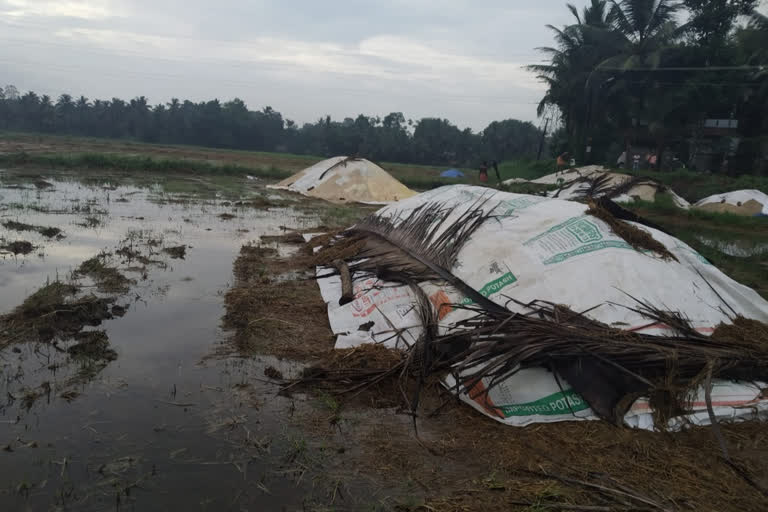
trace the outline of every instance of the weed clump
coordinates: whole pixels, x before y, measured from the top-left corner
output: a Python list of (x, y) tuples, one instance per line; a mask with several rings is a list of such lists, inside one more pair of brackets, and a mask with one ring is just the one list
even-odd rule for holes
[(79, 358), (86, 358), (90, 360), (98, 360), (111, 361), (117, 359), (117, 353), (109, 347), (109, 340), (106, 332), (102, 330), (96, 331), (85, 331), (77, 333), (73, 337), (76, 343), (68, 347), (67, 351), (72, 357)]
[(26, 255), (32, 252), (35, 248), (32, 243), (23, 240), (19, 240), (0, 245), (0, 250), (12, 253), (14, 256), (19, 255)]
[(22, 232), (25, 231), (35, 231), (48, 238), (52, 238), (60, 235), (62, 231), (59, 228), (53, 227), (38, 226), (10, 220), (2, 223), (3, 227), (10, 230)]
[(133, 282), (115, 268), (107, 265), (105, 262), (109, 254), (103, 253), (83, 262), (76, 271), (77, 274), (91, 278), (96, 285), (99, 291), (110, 293), (126, 293)]
[(89, 228), (94, 228), (99, 226), (103, 223), (98, 217), (92, 216), (86, 216), (83, 222), (76, 224), (79, 226)]
[(174, 259), (185, 259), (187, 245), (181, 245), (179, 246), (167, 247), (162, 249), (163, 252), (167, 254)]
[(14, 342), (37, 341), (48, 342), (73, 336), (87, 325), (96, 326), (106, 319), (112, 318), (109, 307), (113, 299), (101, 298), (92, 295), (77, 297), (78, 287), (72, 284), (55, 281), (40, 288), (9, 314), (0, 316), (0, 333), (0, 348)]

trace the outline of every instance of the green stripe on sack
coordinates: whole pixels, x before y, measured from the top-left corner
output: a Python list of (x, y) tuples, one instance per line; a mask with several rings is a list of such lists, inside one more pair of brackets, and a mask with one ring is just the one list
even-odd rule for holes
[[(513, 273), (509, 272), (499, 278), (484, 285), (478, 292), (485, 297), (487, 297), (500, 291), (504, 288), (518, 281), (516, 277)], [(474, 302), (471, 298), (465, 297), (460, 304), (463, 305), (473, 304)]]
[(541, 415), (550, 416), (568, 414), (585, 410), (589, 408), (589, 406), (580, 395), (570, 389), (563, 392), (559, 392), (532, 402), (520, 404), (498, 406), (505, 418), (513, 416), (520, 416)]

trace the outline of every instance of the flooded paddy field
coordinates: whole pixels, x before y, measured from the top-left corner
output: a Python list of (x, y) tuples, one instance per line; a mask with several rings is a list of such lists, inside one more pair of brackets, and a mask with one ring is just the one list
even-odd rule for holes
[[(303, 438), (291, 419), (301, 399), (276, 396), (277, 387), (264, 378), (265, 366), (275, 366), (288, 375), (297, 365), (267, 357), (239, 357), (225, 348), (228, 334), (220, 329), (224, 294), (232, 282), (232, 263), (242, 245), (263, 235), (280, 235), (287, 229), (313, 228), (322, 222), (318, 213), (295, 209), (295, 199), (270, 193), (244, 180), (239, 194), (233, 197), (190, 182), (186, 193), (168, 193), (162, 184), (132, 185), (115, 176), (26, 176), (7, 171), (0, 174), (0, 246), (0, 314), (8, 315), (39, 289), (55, 292), (54, 285), (79, 287), (68, 307), (94, 296), (108, 301), (102, 314), (87, 318), (71, 332), (47, 335), (8, 328), (0, 336), (0, 507), (4, 510), (260, 510), (299, 509), (327, 499), (326, 490), (314, 475), (306, 475), (291, 454), (303, 450)], [(109, 354), (83, 354), (88, 332), (107, 340)], [(25, 254), (6, 248), (22, 241), (33, 247)], [(39, 316), (62, 314), (41, 308)]]
[[(7, 170), (0, 171), (0, 510), (318, 510), (466, 511), (471, 510), (626, 510), (626, 503), (605, 498), (580, 482), (598, 482), (692, 510), (765, 510), (768, 500), (719, 459), (719, 442), (706, 427), (678, 434), (631, 431), (605, 422), (572, 422), (516, 428), (504, 427), (454, 400), (434, 382), (428, 382), (418, 418), (405, 413), (402, 392), (389, 381), (358, 395), (323, 387), (281, 391), (281, 385), (315, 362), (373, 367), (394, 356), (361, 349), (335, 354), (324, 305), (308, 268), (289, 263), (305, 249), (297, 232), (324, 232), (349, 225), (373, 208), (335, 205), (268, 190), (261, 181), (240, 177)], [(768, 486), (766, 430), (759, 424), (722, 425), (733, 459), (748, 470), (759, 486)]]

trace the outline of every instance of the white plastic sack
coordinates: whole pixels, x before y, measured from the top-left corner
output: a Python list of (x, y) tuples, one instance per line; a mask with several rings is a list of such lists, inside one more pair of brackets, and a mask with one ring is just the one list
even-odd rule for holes
[[(668, 326), (649, 323), (648, 319), (626, 308), (610, 304), (635, 305), (628, 295), (684, 313), (699, 332), (711, 333), (718, 324), (729, 320), (719, 295), (741, 315), (768, 323), (768, 303), (754, 291), (730, 279), (682, 241), (637, 223), (679, 259), (667, 262), (654, 254), (639, 252), (613, 233), (605, 222), (585, 214), (585, 204), (536, 196), (497, 192), (481, 187), (457, 185), (436, 189), (379, 210), (378, 215), (403, 215), (428, 202), (439, 201), (452, 211), (447, 224), (484, 200), (483, 209), (493, 209), (495, 216), (485, 222), (462, 248), (452, 272), (483, 295), (513, 311), (526, 312), (507, 298), (512, 297), (523, 304), (539, 299), (566, 305), (578, 312), (592, 309), (587, 316), (618, 328), (651, 334), (668, 333)], [(372, 279), (354, 281), (355, 301), (340, 307), (341, 284), (337, 277), (319, 280), (333, 332), (337, 335), (337, 349), (375, 342), (400, 348), (418, 339), (421, 329), (410, 288)], [(585, 403), (567, 384), (544, 369), (525, 369), (489, 392), (490, 404), (480, 404), (463, 394), (462, 399), (495, 419), (511, 425), (595, 418)], [(452, 310), (449, 305), (471, 301), (444, 283), (432, 282), (421, 285), (439, 314), (442, 331), (473, 314), (465, 309)], [(648, 429), (650, 413), (631, 409), (632, 419), (627, 423)], [(741, 394), (745, 403), (755, 399), (757, 392)], [(502, 416), (489, 410), (507, 411)], [(455, 383), (448, 379), (445, 384), (451, 388)]]
[(711, 204), (726, 203), (735, 206), (740, 206), (752, 200), (756, 201), (763, 206), (762, 215), (768, 215), (768, 195), (758, 190), (751, 189), (749, 190), (739, 190), (720, 194), (716, 194), (702, 199), (695, 204), (696, 207)]

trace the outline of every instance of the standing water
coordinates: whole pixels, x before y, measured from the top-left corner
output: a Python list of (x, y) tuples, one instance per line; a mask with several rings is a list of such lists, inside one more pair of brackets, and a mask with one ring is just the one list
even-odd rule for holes
[[(261, 209), (240, 208), (220, 199), (201, 200), (165, 193), (157, 187), (85, 185), (78, 181), (48, 180), (42, 184), (18, 179), (10, 180), (0, 181), (0, 222), (61, 228), (61, 236), (47, 237), (36, 231), (0, 227), (0, 244), (23, 239), (36, 246), (27, 256), (5, 250), (0, 258), (0, 314), (9, 313), (40, 287), (57, 280), (66, 282), (81, 263), (103, 252), (111, 253), (128, 240), (153, 240), (165, 247), (186, 245), (185, 259), (170, 257), (158, 249), (144, 270), (124, 264), (119, 268), (135, 283), (116, 301), (128, 311), (104, 322), (96, 328), (105, 330), (116, 359), (94, 366), (83, 363), (52, 344), (15, 342), (0, 349), (0, 510), (301, 510), (311, 492), (311, 480), (298, 478), (288, 455), (299, 445), (286, 418), (295, 405), (292, 398), (276, 396), (277, 388), (264, 379), (264, 368), (281, 362), (216, 355), (228, 336), (219, 327), (223, 312), (222, 294), (232, 282), (232, 263), (243, 243), (283, 232), (280, 227), (307, 228), (317, 224), (317, 219), (286, 206)], [(290, 364), (283, 363), (281, 370), (291, 373)]]

